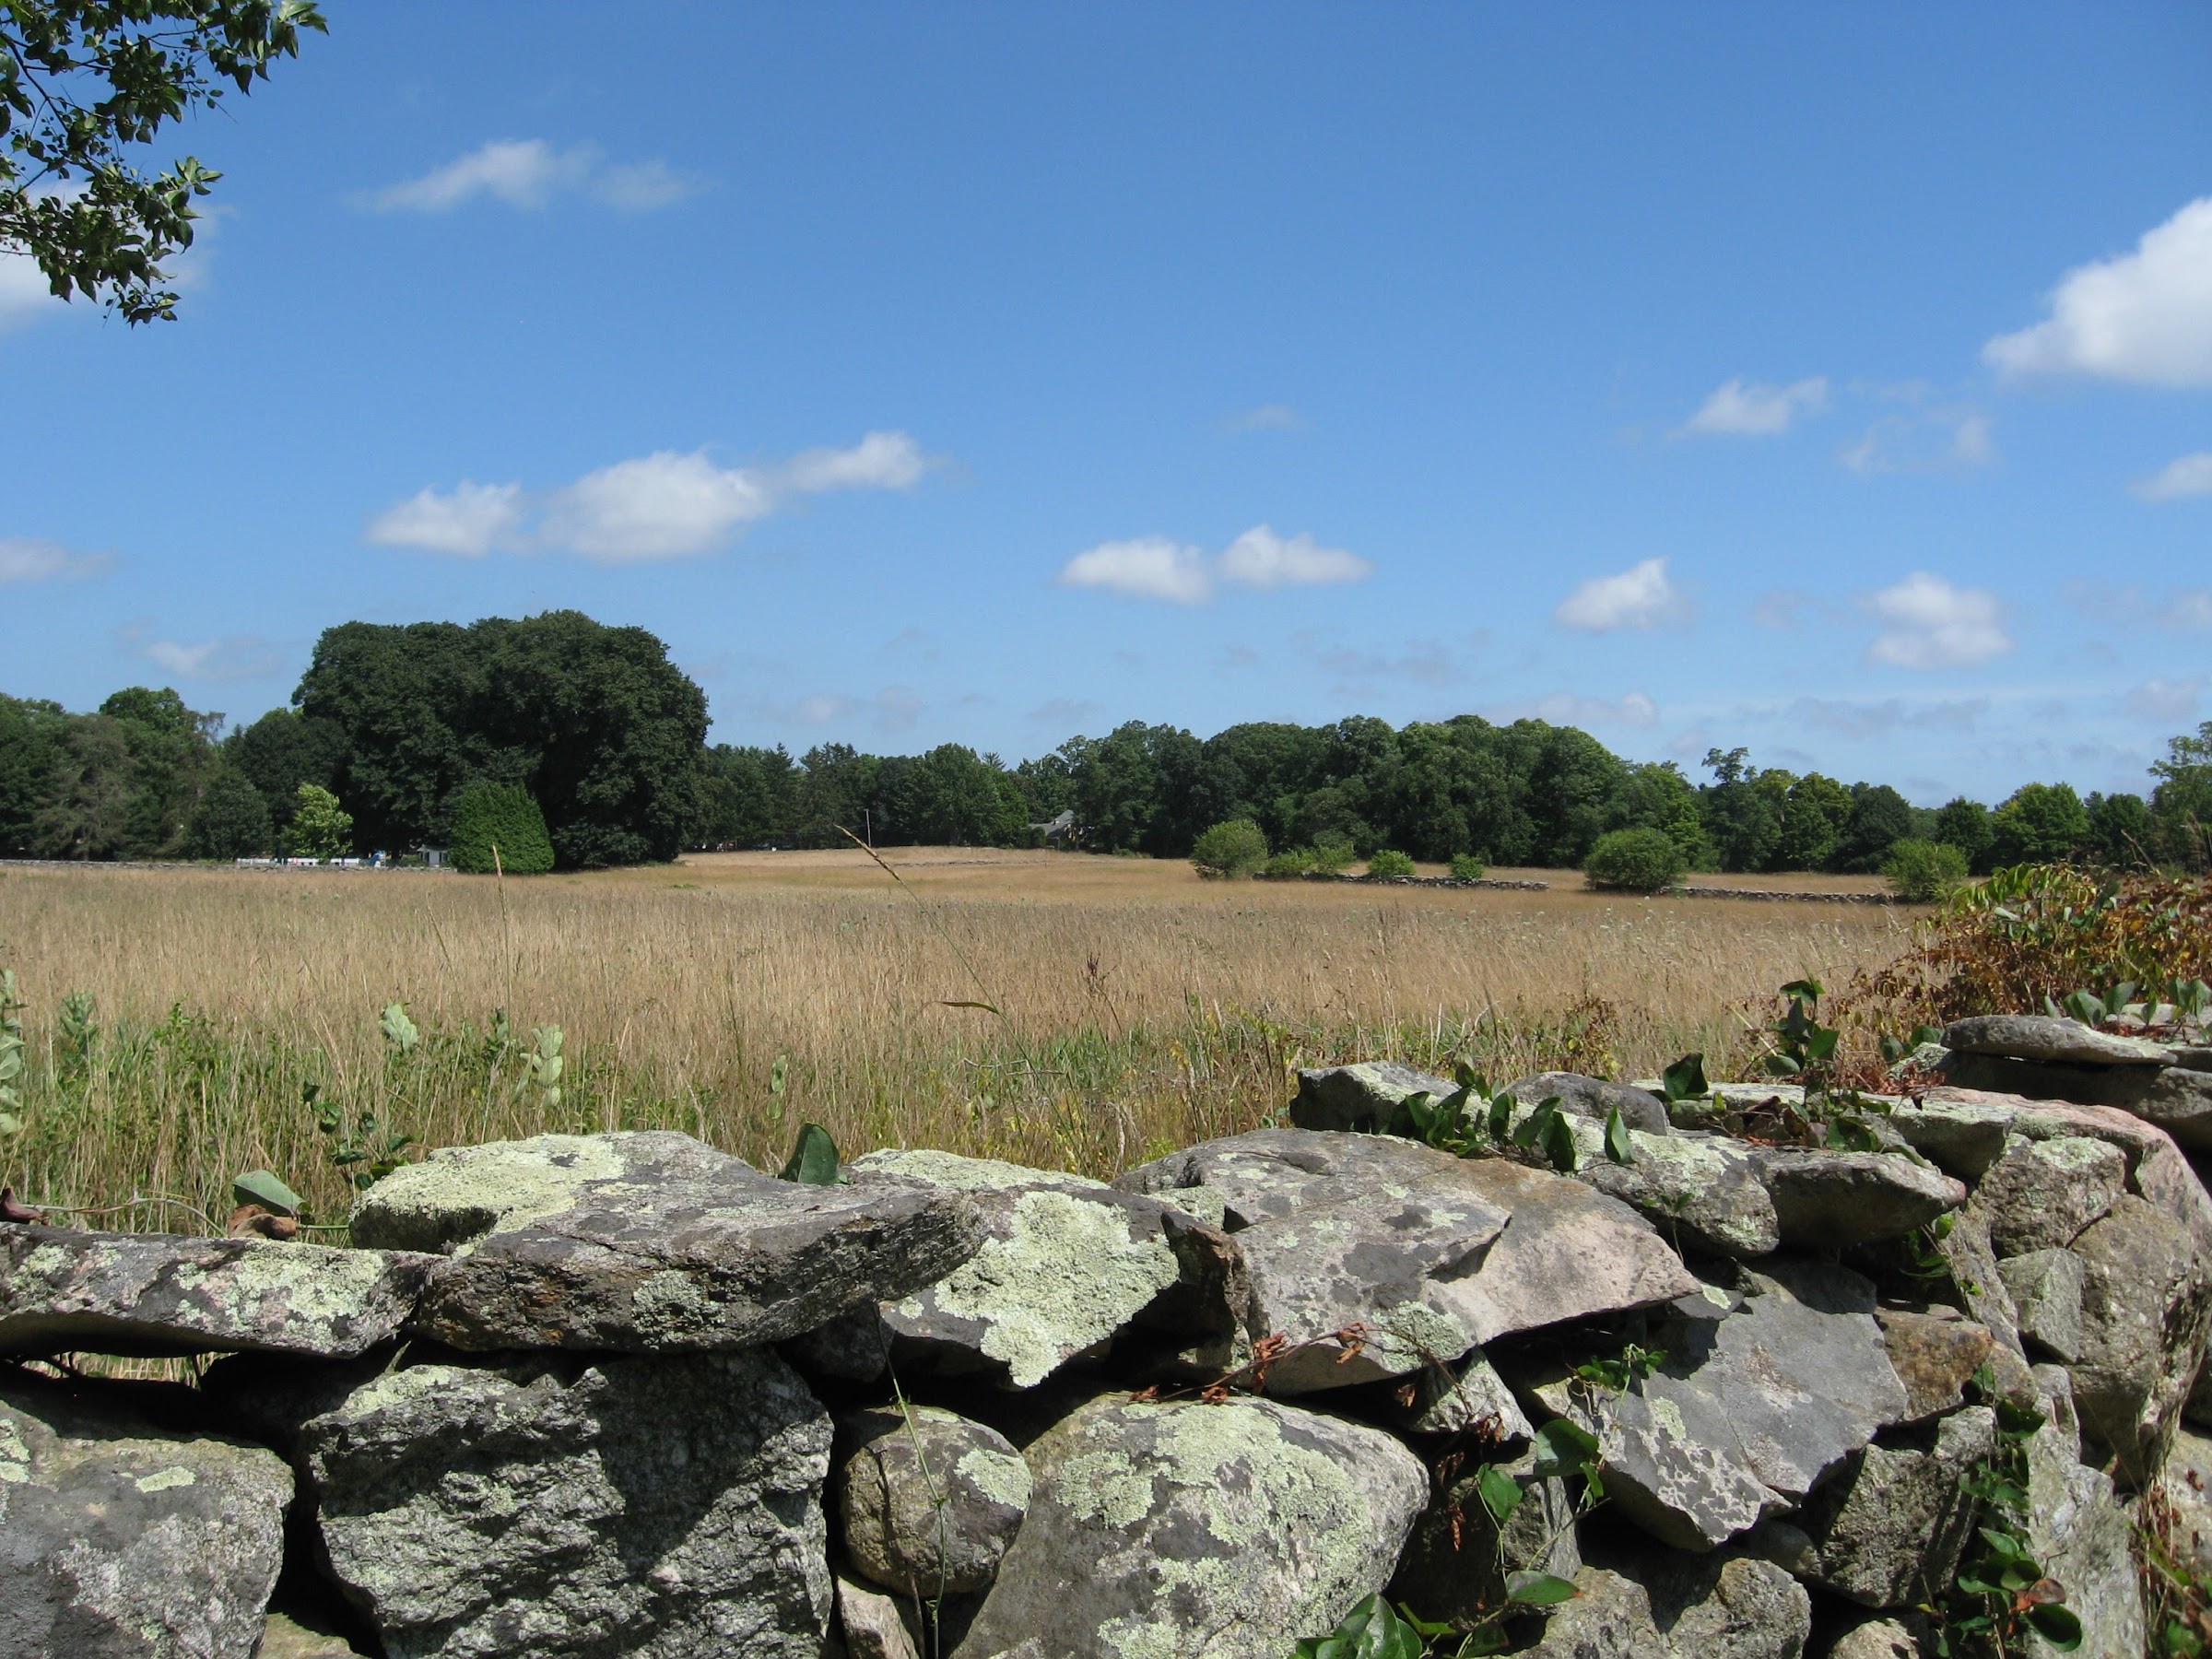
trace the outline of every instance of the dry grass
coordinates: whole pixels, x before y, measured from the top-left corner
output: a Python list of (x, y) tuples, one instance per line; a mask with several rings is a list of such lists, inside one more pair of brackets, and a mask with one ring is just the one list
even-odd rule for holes
[[(277, 1169), (329, 1216), (345, 1199), (299, 1096), (304, 1081), (436, 1144), (551, 1129), (677, 1126), (773, 1167), (801, 1120), (824, 1122), (843, 1147), (931, 1145), (1104, 1173), (1194, 1139), (1251, 1128), (1282, 1105), (1294, 1065), (1389, 1054), (1437, 1066), (1465, 1053), (1499, 1081), (1552, 1065), (1634, 1075), (1693, 1047), (1740, 1064), (1748, 1049), (1741, 1007), (1807, 971), (1834, 982), (1899, 953), (1910, 917), (1888, 908), (1605, 899), (1562, 884), (1548, 893), (1200, 881), (1186, 865), (938, 848), (888, 853), (905, 889), (857, 853), (709, 855), (667, 867), (520, 882), (413, 874), (16, 868), (0, 875), (0, 965), (16, 969), (31, 1049), (26, 1132), (0, 1147), (6, 1178), (36, 1200), (100, 1207), (163, 1193), (218, 1218), (236, 1171)], [(489, 1016), (503, 1007), (517, 1024), (563, 1027), (570, 1071), (557, 1107), (519, 1085), (518, 1056), (486, 1038)], [(96, 997), (100, 1032), (81, 1069), (57, 1034), (57, 1004), (76, 989)], [(377, 1010), (404, 999), (426, 1041), (398, 1059), (377, 1032)], [(123, 1225), (201, 1225), (166, 1204), (122, 1211)], [(777, 1055), (789, 1055), (789, 1088), (779, 1107), (766, 1083)]]

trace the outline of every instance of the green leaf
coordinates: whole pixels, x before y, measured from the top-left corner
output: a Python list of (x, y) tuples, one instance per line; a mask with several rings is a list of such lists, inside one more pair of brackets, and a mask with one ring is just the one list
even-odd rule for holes
[(1478, 1493), (1487, 1510), (1501, 1524), (1507, 1521), (1525, 1497), (1524, 1489), (1503, 1469), (1486, 1464), (1477, 1472), (1477, 1485)]
[(1573, 1173), (1578, 1167), (1580, 1152), (1571, 1119), (1565, 1115), (1555, 1112), (1542, 1127), (1542, 1147), (1548, 1159), (1556, 1170), (1562, 1173)]
[(1780, 994), (1783, 997), (1801, 1000), (1806, 1002), (1817, 1002), (1823, 994), (1823, 988), (1819, 982), (1809, 977), (1787, 982), (1781, 987)]
[(1491, 1098), (1488, 1111), (1487, 1126), (1490, 1138), (1495, 1141), (1503, 1141), (1511, 1130), (1512, 1114), (1519, 1102), (1509, 1093), (1502, 1091)]
[(839, 1153), (830, 1132), (818, 1124), (808, 1122), (802, 1127), (791, 1158), (780, 1173), (782, 1179), (806, 1184), (835, 1185), (839, 1180)]
[(384, 1039), (403, 1056), (412, 1053), (418, 1044), (420, 1037), (419, 1030), (412, 1020), (402, 1003), (395, 1001), (384, 1006), (380, 1020), (380, 1029)]
[(1514, 1574), (1509, 1583), (1508, 1596), (1512, 1602), (1534, 1606), (1555, 1606), (1576, 1597), (1580, 1593), (1571, 1582), (1550, 1574), (1523, 1572)]
[(1795, 1076), (1802, 1068), (1794, 1059), (1779, 1053), (1770, 1052), (1762, 1055), (1762, 1062), (1770, 1074), (1779, 1078), (1784, 1078)]
[(235, 1177), (232, 1190), (235, 1202), (240, 1205), (257, 1205), (276, 1214), (296, 1216), (304, 1205), (301, 1197), (274, 1173), (265, 1170), (257, 1170)]
[(1535, 1473), (1546, 1477), (1576, 1472), (1595, 1458), (1599, 1449), (1597, 1438), (1571, 1419), (1555, 1417), (1535, 1432), (1532, 1441)]
[(1710, 1086), (1705, 1076), (1702, 1053), (1691, 1053), (1681, 1057), (1666, 1067), (1662, 1076), (1662, 1093), (1669, 1102), (1705, 1095), (1710, 1092)]
[(2075, 1613), (2062, 1605), (2047, 1604), (2030, 1606), (2026, 1614), (2026, 1621), (2052, 1646), (2061, 1652), (2073, 1652), (2082, 1644), (2084, 1632), (2080, 1620)]
[(1608, 1108), (1605, 1128), (1605, 1148), (1609, 1159), (1618, 1164), (1626, 1165), (1635, 1162), (1635, 1151), (1629, 1129), (1618, 1105)]

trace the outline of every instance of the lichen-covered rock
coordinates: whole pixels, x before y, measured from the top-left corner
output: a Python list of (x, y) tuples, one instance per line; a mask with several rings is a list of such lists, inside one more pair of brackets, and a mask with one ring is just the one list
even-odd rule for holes
[(1030, 1498), (1030, 1473), (1021, 1455), (998, 1431), (939, 1407), (908, 1405), (857, 1413), (843, 1420), (837, 1483), (846, 1552), (853, 1566), (877, 1583), (900, 1594), (931, 1599), (986, 1588), (1019, 1529)]
[(1425, 1435), (1453, 1434), (1477, 1430), (1486, 1441), (1502, 1444), (1527, 1441), (1534, 1430), (1507, 1384), (1478, 1350), (1454, 1365), (1426, 1366), (1400, 1388), (1411, 1392), (1403, 1401), (1399, 1428), (1403, 1433)]
[(1799, 1659), (1810, 1632), (1812, 1614), (1808, 1593), (1785, 1570), (1767, 1561), (1734, 1550), (1700, 1558), (1670, 1557), (1646, 1563), (1630, 1572), (1649, 1593), (1654, 1622), (1675, 1659)]
[(1765, 1256), (1780, 1246), (1782, 1234), (1775, 1205), (1763, 1179), (1764, 1168), (1759, 1151), (1724, 1137), (1698, 1133), (1650, 1136), (1640, 1129), (1630, 1132), (1632, 1161), (1618, 1164), (1606, 1152), (1603, 1124), (1586, 1120), (1574, 1128), (1580, 1155), (1576, 1177), (1636, 1209), (1666, 1237), (1702, 1253), (1747, 1258)]
[(802, 1382), (771, 1352), (596, 1359), (543, 1355), (499, 1365), (418, 1364), (379, 1372), (298, 1426), (296, 1448), (331, 1573), (378, 1635), (389, 1659), (723, 1659), (725, 1654), (819, 1659), (832, 1604), (822, 1502), (831, 1437), (830, 1419)]
[(1036, 1484), (1030, 1514), (958, 1653), (960, 1659), (1280, 1659), (1300, 1637), (1328, 1632), (1352, 1606), (1384, 1584), (1430, 1486), (1423, 1466), (1394, 1438), (1372, 1429), (1262, 1399), (1146, 1404), (1108, 1396), (1082, 1407), (1027, 1448)]
[(1765, 1149), (1759, 1155), (1760, 1180), (1772, 1200), (1783, 1246), (1826, 1249), (1901, 1238), (1967, 1202), (1965, 1184), (1904, 1156), (1880, 1152), (1845, 1152), (1818, 1149)]
[[(2212, 1576), (2212, 1440), (2184, 1429), (2179, 1431), (2158, 1478), (2161, 1541), (2181, 1566), (2201, 1575)], [(2153, 1511), (2147, 1505), (2143, 1513), (2147, 1520)]]
[(2118, 1147), (2082, 1135), (2036, 1140), (2017, 1136), (2006, 1153), (1991, 1167), (1974, 1191), (1971, 1206), (1987, 1220), (1993, 1245), (2001, 1258), (2066, 1246), (2087, 1227), (2108, 1212), (2126, 1186), (2126, 1159)]
[(836, 1597), (845, 1659), (920, 1659), (920, 1647), (900, 1603), (841, 1576), (836, 1581)]
[(1999, 1263), (1999, 1270), (2017, 1310), (2021, 1337), (2061, 1361), (2071, 1363), (2080, 1356), (2083, 1342), (2082, 1299), (2086, 1270), (2082, 1259), (2067, 1249), (2045, 1249), (2010, 1257)]
[(2080, 1348), (2071, 1369), (2077, 1406), (2085, 1430), (2118, 1456), (2120, 1474), (2132, 1486), (2140, 1485), (2159, 1465), (2205, 1355), (2208, 1325), (2212, 1325), (2212, 1264), (2194, 1250), (2185, 1228), (2143, 1199), (2124, 1194), (2108, 1215), (2086, 1230), (2070, 1247), (2084, 1264)]
[(1885, 1618), (1871, 1619), (1858, 1625), (1840, 1636), (1828, 1651), (1828, 1659), (1923, 1659), (1926, 1650), (1912, 1628), (1903, 1621)]
[(2023, 1060), (2099, 1065), (2160, 1066), (2169, 1061), (2165, 1046), (2142, 1039), (2104, 1033), (2069, 1018), (2047, 1016), (1998, 1015), (1969, 1018), (1955, 1021), (1944, 1030), (1943, 1046), (1955, 1053), (2007, 1056)]
[(1974, 1406), (1918, 1430), (1905, 1431), (1894, 1444), (1869, 1444), (1787, 1521), (1772, 1522), (1755, 1535), (1749, 1546), (1800, 1578), (1867, 1607), (1886, 1609), (1915, 1606), (1948, 1585), (1974, 1524), (1979, 1501), (1963, 1488), (1965, 1478), (1996, 1446), (1994, 1413)]
[(1978, 1182), (2006, 1148), (2015, 1113), (2004, 1108), (1972, 1103), (1922, 1099), (1900, 1102), (1886, 1121), (1905, 1142), (1944, 1171), (1971, 1183)]
[(1251, 1274), (1256, 1331), (1284, 1334), (1296, 1347), (1268, 1371), (1268, 1391), (1289, 1395), (1406, 1374), (1435, 1361), (1450, 1362), (1496, 1337), (1599, 1313), (1651, 1306), (1696, 1290), (1697, 1282), (1651, 1226), (1617, 1201), (1567, 1178), (1496, 1159), (1466, 1159), (1394, 1137), (1267, 1129), (1200, 1146), (1130, 1171), (1115, 1184), (1143, 1194), (1206, 1186), (1222, 1194), (1225, 1218)]
[(1943, 1306), (1912, 1309), (1877, 1306), (1876, 1314), (1889, 1361), (1906, 1390), (1908, 1403), (1903, 1420), (1917, 1421), (1955, 1408), (1963, 1403), (1965, 1387), (1990, 1354), (1994, 1339), (1988, 1329)]
[(939, 1279), (884, 1306), (895, 1361), (903, 1371), (989, 1371), (1012, 1387), (1030, 1388), (1078, 1355), (1097, 1352), (1135, 1325), (1156, 1329), (1182, 1348), (1187, 1368), (1208, 1372), (1232, 1367), (1247, 1356), (1250, 1299), (1241, 1253), (1227, 1236), (1182, 1207), (1074, 1175), (935, 1151), (868, 1153), (850, 1166), (861, 1192), (945, 1192), (961, 1194), (978, 1212), (985, 1241), (971, 1258)]
[(35, 1225), (0, 1226), (0, 1354), (48, 1354), (76, 1350), (133, 1354), (180, 1354), (248, 1350), (347, 1358), (392, 1337), (413, 1313), (437, 1260), (426, 1255), (266, 1241), (86, 1231)]
[(1553, 1071), (1532, 1075), (1508, 1085), (1506, 1091), (1530, 1106), (1547, 1099), (1557, 1100), (1559, 1110), (1603, 1124), (1611, 1111), (1618, 1110), (1627, 1127), (1660, 1136), (1671, 1135), (1672, 1127), (1665, 1100), (1646, 1088), (1575, 1073)]
[(2024, 1358), (2017, 1310), (2003, 1277), (1985, 1220), (1971, 1211), (1959, 1215), (1947, 1233), (1936, 1245), (1947, 1266), (1949, 1290), (1958, 1296), (1965, 1312), (1991, 1331), (1998, 1346)]
[(1649, 1595), (1641, 1584), (1613, 1571), (1587, 1566), (1574, 1579), (1577, 1595), (1551, 1609), (1541, 1639), (1521, 1659), (1675, 1659), (1669, 1645), (1655, 1627)]
[[(2072, 1652), (2076, 1659), (2137, 1659), (2148, 1650), (2140, 1582), (2133, 1551), (2133, 1525), (2109, 1476), (2075, 1461), (2071, 1442), (2049, 1424), (2029, 1441), (2027, 1542), (2042, 1571), (2064, 1588), (2065, 1605), (2081, 1622), (2085, 1641)], [(2029, 1659), (2056, 1659), (2060, 1651), (2030, 1632), (2021, 1646)]]
[(1475, 1465), (1434, 1497), (1415, 1523), (1389, 1588), (1390, 1596), (1429, 1620), (1474, 1620), (1502, 1605), (1510, 1578), (1528, 1571), (1571, 1579), (1582, 1569), (1572, 1498), (1561, 1477), (1537, 1474), (1534, 1453), (1525, 1451), (1516, 1458), (1489, 1460), (1515, 1482), (1523, 1495), (1501, 1524), (1481, 1497)]
[(2212, 1074), (2178, 1066), (2098, 1065), (2028, 1061), (1979, 1053), (1952, 1053), (1939, 1069), (1947, 1083), (1970, 1090), (2119, 1109), (2165, 1131), (2181, 1146), (2198, 1151), (2212, 1149)]
[(728, 1349), (794, 1337), (864, 1302), (902, 1296), (941, 1277), (972, 1255), (983, 1239), (974, 1206), (956, 1191), (921, 1187), (865, 1191), (778, 1181), (684, 1135), (658, 1131), (560, 1135), (440, 1150), (383, 1178), (360, 1197), (351, 1225), (358, 1243), (444, 1254), (412, 1328), (468, 1352), (546, 1348), (659, 1353)]
[(264, 1630), (265, 1611), (281, 1563), (283, 1525), (293, 1481), (282, 1461), (265, 1449), (188, 1428), (163, 1427), (135, 1406), (188, 1408), (190, 1403), (165, 1390), (53, 1383), (16, 1372), (0, 1379), (0, 1659), (248, 1659)]
[(1455, 1091), (1456, 1085), (1452, 1081), (1395, 1062), (1366, 1062), (1340, 1066), (1300, 1070), (1299, 1087), (1287, 1112), (1292, 1126), (1323, 1132), (1386, 1132), (1404, 1100), (1423, 1091), (1439, 1100)]

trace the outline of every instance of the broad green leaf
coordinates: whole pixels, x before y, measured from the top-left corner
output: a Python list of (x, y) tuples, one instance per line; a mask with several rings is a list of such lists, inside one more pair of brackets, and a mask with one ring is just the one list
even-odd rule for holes
[(1565, 1115), (1555, 1112), (1546, 1123), (1542, 1132), (1543, 1149), (1554, 1168), (1562, 1173), (1572, 1173), (1578, 1169), (1580, 1151), (1571, 1120)]
[(1509, 1584), (1508, 1594), (1511, 1601), (1527, 1606), (1554, 1606), (1577, 1597), (1579, 1592), (1571, 1582), (1550, 1574), (1523, 1572), (1514, 1574)]
[(1505, 1471), (1493, 1465), (1483, 1465), (1477, 1474), (1477, 1491), (1486, 1508), (1500, 1524), (1507, 1521), (1524, 1498), (1524, 1489)]
[(1786, 998), (1800, 999), (1806, 1002), (1817, 1002), (1823, 994), (1823, 988), (1819, 982), (1809, 977), (1787, 982), (1781, 987), (1780, 994)]
[(1702, 1096), (1710, 1092), (1710, 1086), (1704, 1073), (1702, 1053), (1692, 1053), (1683, 1056), (1666, 1067), (1662, 1077), (1663, 1094), (1669, 1102)]
[(384, 1039), (401, 1056), (411, 1054), (419, 1043), (419, 1030), (410, 1018), (402, 1003), (395, 1001), (386, 1005), (381, 1016), (380, 1029)]
[(1607, 1156), (1614, 1162), (1624, 1165), (1635, 1162), (1635, 1153), (1630, 1132), (1619, 1107), (1608, 1107), (1605, 1128), (1605, 1146)]
[(780, 1173), (782, 1179), (806, 1184), (835, 1185), (839, 1180), (839, 1154), (829, 1130), (818, 1124), (810, 1122), (803, 1125), (790, 1159)]
[(257, 1205), (278, 1215), (297, 1215), (304, 1204), (302, 1198), (274, 1173), (265, 1170), (257, 1170), (238, 1176), (233, 1182), (233, 1198), (240, 1205)]
[(1599, 1444), (1595, 1437), (1571, 1419), (1555, 1417), (1536, 1431), (1532, 1441), (1536, 1475), (1547, 1477), (1572, 1473), (1595, 1458)]
[(2026, 1613), (2026, 1620), (2051, 1646), (2061, 1652), (2071, 1652), (2079, 1648), (2084, 1638), (2083, 1627), (2077, 1616), (2063, 1605), (2048, 1604), (2030, 1606)]
[(1502, 1141), (1511, 1130), (1512, 1114), (1519, 1102), (1511, 1094), (1502, 1091), (1490, 1099), (1488, 1113), (1487, 1125), (1490, 1138), (1495, 1141)]

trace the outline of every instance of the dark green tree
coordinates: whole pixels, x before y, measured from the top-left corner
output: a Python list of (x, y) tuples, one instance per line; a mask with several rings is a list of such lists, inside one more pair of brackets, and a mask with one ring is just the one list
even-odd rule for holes
[(190, 826), (187, 849), (195, 857), (214, 859), (266, 856), (276, 843), (269, 806), (258, 789), (240, 771), (225, 770), (215, 777), (201, 797)]
[(134, 151), (195, 110), (212, 108), (232, 88), (246, 93), (280, 56), (296, 55), (300, 30), (326, 28), (317, 7), (304, 0), (6, 0), (0, 12), (0, 247), (31, 256), (57, 297), (99, 297), (132, 324), (173, 317), (177, 298), (164, 263), (193, 241), (194, 204), (219, 176), (189, 156), (150, 177), (134, 165)]
[(1994, 840), (1989, 809), (1981, 803), (1960, 795), (1946, 803), (1936, 814), (1931, 840), (1955, 847), (1965, 855), (1971, 871), (1985, 875), (1993, 866), (1986, 861)]
[(129, 735), (123, 722), (101, 716), (79, 716), (67, 721), (46, 791), (32, 819), (31, 851), (40, 857), (78, 860), (110, 859), (129, 852), (138, 798), (135, 767)]
[(175, 689), (132, 687), (113, 693), (100, 704), (100, 716), (116, 723), (131, 752), (132, 796), (129, 829), (120, 853), (132, 857), (157, 858), (182, 853), (202, 794), (218, 770), (218, 753), (213, 741), (224, 716), (192, 711)]
[(2206, 722), (2194, 735), (2180, 735), (2170, 740), (2168, 755), (2149, 768), (2157, 782), (2151, 799), (2160, 857), (2195, 872), (2212, 869), (2212, 722)]
[(34, 855), (35, 822), (53, 794), (71, 719), (57, 702), (16, 699), (0, 694), (0, 856), (21, 857)]
[(903, 838), (920, 845), (1002, 846), (1019, 844), (1028, 834), (1027, 804), (1018, 785), (995, 756), (982, 757), (964, 746), (947, 743), (917, 759), (900, 786), (898, 822)]
[(2144, 868), (2155, 861), (2157, 841), (2148, 804), (2140, 796), (2127, 792), (2107, 795), (2092, 792), (2084, 804), (2088, 828), (2088, 852), (2101, 864), (2112, 869)]
[(1913, 834), (1912, 807), (1899, 792), (1888, 785), (1854, 784), (1849, 815), (1837, 845), (1831, 868), (1863, 874), (1880, 870), (1887, 862), (1891, 846)]
[(1783, 823), (1768, 867), (1780, 870), (1814, 871), (1831, 869), (1853, 807), (1851, 791), (1835, 780), (1813, 771), (1796, 779), (1789, 788), (1783, 808)]
[(2071, 784), (2029, 783), (1996, 808), (1992, 817), (1993, 842), (1991, 855), (1997, 866), (2065, 862), (2077, 856), (2089, 842), (2090, 831), (2085, 806)]
[(288, 823), (300, 783), (310, 782), (328, 789), (337, 782), (344, 748), (344, 733), (332, 724), (309, 719), (289, 709), (278, 709), (231, 733), (221, 746), (226, 765), (250, 781), (267, 804), (279, 830)]
[(478, 780), (463, 788), (453, 809), (453, 835), (449, 853), (455, 867), (465, 873), (529, 875), (547, 873), (555, 866), (554, 851), (544, 817), (535, 801), (521, 786)]
[(1786, 809), (1788, 783), (1795, 781), (1788, 773), (1760, 773), (1749, 766), (1747, 750), (1740, 747), (1730, 750), (1710, 749), (1702, 764), (1713, 773), (1713, 782), (1700, 789), (1700, 807), (1708, 838), (1713, 845), (1720, 868), (1729, 872), (1766, 870), (1781, 838)]
[(791, 844), (791, 824), (797, 777), (796, 766), (785, 749), (738, 747), (722, 744), (708, 750), (700, 789), (700, 819), (693, 840), (700, 845), (712, 848), (747, 848)]

